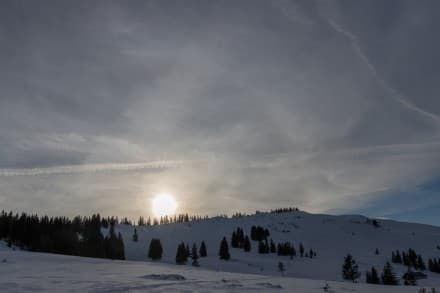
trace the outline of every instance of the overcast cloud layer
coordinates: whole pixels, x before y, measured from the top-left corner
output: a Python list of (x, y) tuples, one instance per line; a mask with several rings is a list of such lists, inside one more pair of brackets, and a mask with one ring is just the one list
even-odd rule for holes
[[(406, 200), (395, 205), (393, 210), (376, 216), (391, 215), (440, 205), (439, 189), (427, 193), (419, 186), (440, 176), (440, 44), (438, 37), (440, 1), (208, 1), (204, 0), (168, 1), (0, 1), (0, 207), (41, 213), (73, 215), (97, 212), (133, 217), (150, 214), (150, 199), (158, 192), (170, 192), (178, 198), (180, 211), (210, 214), (251, 211), (289, 205), (316, 212), (352, 212), (383, 203), (383, 198), (404, 193)], [(426, 221), (440, 225), (439, 215)]]

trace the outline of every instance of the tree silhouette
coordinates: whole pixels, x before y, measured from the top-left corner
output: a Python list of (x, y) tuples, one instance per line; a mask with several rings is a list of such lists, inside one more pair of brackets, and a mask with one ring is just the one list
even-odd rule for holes
[(200, 255), (200, 257), (206, 257), (207, 255), (207, 251), (206, 246), (204, 241), (202, 241), (201, 244), (199, 253)]
[(138, 229), (134, 228), (134, 232), (132, 238), (132, 239), (134, 242), (138, 242), (138, 237), (137, 230)]
[(198, 257), (197, 247), (195, 243), (194, 243), (192, 247), (192, 251), (191, 256), (193, 261), (192, 264), (194, 266), (199, 266), (198, 260), (199, 256)]
[(397, 280), (392, 267), (390, 263), (388, 261), (384, 267), (383, 272), (381, 276), (382, 282), (385, 285), (398, 285), (398, 280)]
[(162, 258), (163, 249), (161, 244), (160, 239), (157, 239), (153, 238), (150, 242), (148, 257), (152, 259), (153, 260), (158, 260)]
[(343, 267), (342, 266), (343, 277), (344, 279), (353, 281), (354, 282), (359, 278), (361, 274), (360, 273), (358, 270), (358, 266), (356, 263), (356, 262), (350, 254), (349, 254), (345, 257)]
[(185, 264), (187, 260), (186, 252), (186, 248), (184, 243), (183, 242), (179, 244), (177, 250), (176, 257), (175, 259), (177, 264)]
[(226, 237), (223, 237), (222, 241), (221, 241), (219, 253), (220, 259), (224, 260), (228, 260), (230, 259), (230, 255), (229, 250), (228, 243), (226, 239)]
[(366, 275), (366, 282), (372, 284), (379, 284), (380, 282), (380, 280), (377, 271), (374, 267), (374, 265), (371, 269), (371, 272), (367, 272)]

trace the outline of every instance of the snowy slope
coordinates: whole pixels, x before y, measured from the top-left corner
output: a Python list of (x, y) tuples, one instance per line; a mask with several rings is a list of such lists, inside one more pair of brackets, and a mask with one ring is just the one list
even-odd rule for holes
[[(199, 246), (202, 239), (207, 243), (208, 257), (200, 260), (201, 267), (214, 270), (242, 273), (258, 274), (279, 276), (277, 264), (280, 260), (285, 264), (286, 270), (285, 275), (291, 277), (338, 281), (342, 281), (341, 268), (344, 256), (348, 253), (352, 254), (358, 263), (362, 273), (361, 282), (365, 282), (365, 272), (373, 265), (381, 272), (385, 262), (390, 260), (391, 252), (398, 249), (402, 251), (412, 248), (422, 255), (426, 264), (429, 257), (440, 257), (440, 250), (436, 249), (440, 242), (440, 227), (386, 220), (381, 220), (381, 228), (376, 228), (362, 216), (342, 216), (316, 215), (303, 212), (291, 212), (293, 213), (273, 214), (264, 213), (240, 218), (215, 218), (196, 222), (147, 227), (138, 227), (139, 242), (132, 242), (133, 227), (125, 225), (120, 225), (115, 229), (123, 234), (125, 246), (126, 258), (130, 260), (149, 261), (147, 257), (147, 250), (151, 238), (160, 238), (164, 249), (162, 262), (174, 264), (177, 245), (182, 241), (191, 245), (195, 242)], [(257, 242), (252, 241), (252, 252), (246, 253), (240, 249), (230, 248), (231, 256), (231, 261), (219, 261), (218, 254), (220, 241), (224, 235), (229, 239), (234, 228), (241, 227), (248, 235), (252, 225), (260, 225), (269, 229), (271, 233), (271, 237), (275, 242), (288, 241), (294, 242), (297, 249), (300, 242), (304, 244), (306, 251), (311, 248), (317, 252), (317, 259), (295, 257), (292, 261), (289, 257), (274, 254), (262, 255), (257, 253)], [(428, 272), (428, 279), (419, 281), (420, 285), (440, 285), (440, 275)], [(399, 278), (406, 270), (405, 266), (392, 264)], [(374, 253), (377, 247), (380, 252), (379, 256)]]
[[(12, 251), (3, 247), (0, 252), (0, 292), (161, 292), (291, 292), (304, 293), (323, 292), (324, 281), (258, 275), (218, 272), (190, 267), (156, 263), (124, 261), (116, 261), (18, 251)], [(332, 289), (328, 292), (352, 292), (365, 293), (369, 292), (386, 293), (417, 292), (417, 288), (411, 287), (378, 286), (361, 284), (334, 282), (328, 282)]]

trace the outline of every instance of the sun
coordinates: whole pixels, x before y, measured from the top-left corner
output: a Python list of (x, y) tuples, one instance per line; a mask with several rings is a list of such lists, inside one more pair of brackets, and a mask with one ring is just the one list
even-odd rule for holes
[(166, 193), (163, 193), (156, 195), (152, 202), (152, 211), (155, 217), (161, 217), (167, 215), (171, 215), (175, 213), (177, 208), (177, 203), (175, 199), (172, 195)]

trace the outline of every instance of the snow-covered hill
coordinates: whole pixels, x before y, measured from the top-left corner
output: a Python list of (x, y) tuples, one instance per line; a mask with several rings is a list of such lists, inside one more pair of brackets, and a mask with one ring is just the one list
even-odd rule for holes
[[(126, 225), (118, 225), (115, 230), (123, 235), (125, 246), (125, 252), (127, 260), (148, 261), (147, 254), (151, 238), (160, 238), (164, 250), (161, 262), (174, 264), (178, 244), (182, 241), (190, 245), (196, 243), (198, 247), (203, 239), (206, 243), (209, 257), (200, 259), (201, 268), (221, 271), (279, 276), (278, 261), (283, 262), (286, 268), (285, 275), (291, 277), (323, 280), (342, 281), (341, 269), (344, 256), (348, 253), (352, 254), (359, 265), (362, 276), (360, 282), (365, 282), (365, 272), (373, 266), (381, 272), (386, 261), (390, 261), (392, 250), (406, 251), (410, 247), (423, 256), (425, 263), (431, 258), (440, 257), (440, 251), (437, 247), (440, 243), (440, 227), (386, 220), (380, 220), (380, 228), (375, 228), (367, 217), (353, 215), (337, 216), (314, 214), (299, 211), (279, 214), (264, 213), (238, 218), (215, 218), (193, 222), (146, 227), (138, 227), (139, 242), (132, 241), (134, 227)], [(246, 234), (250, 234), (250, 230), (253, 225), (260, 225), (270, 230), (270, 237), (276, 242), (292, 241), (298, 249), (299, 243), (303, 243), (306, 250), (313, 249), (318, 253), (315, 259), (295, 257), (291, 260), (289, 256), (279, 256), (275, 254), (257, 254), (257, 241), (252, 241), (252, 249), (249, 253), (237, 248), (230, 248), (231, 261), (219, 261), (218, 254), (221, 239), (225, 236), (230, 240), (232, 232), (238, 227), (243, 228)], [(419, 281), (419, 285), (440, 285), (440, 275), (426, 271), (428, 279)], [(392, 264), (399, 278), (408, 269), (402, 265)], [(380, 251), (378, 256), (375, 252), (376, 248)]]
[[(126, 261), (115, 261), (19, 251), (12, 251), (2, 246), (0, 253), (0, 292), (6, 292), (11, 293), (20, 292), (206, 292), (291, 292), (304, 293), (323, 292), (324, 281), (292, 278), (221, 272), (167, 264)], [(331, 288), (328, 292), (348, 292), (365, 293), (369, 292), (386, 293), (416, 293), (418, 288), (411, 287), (402, 287), (359, 284), (335, 282), (328, 282)]]

